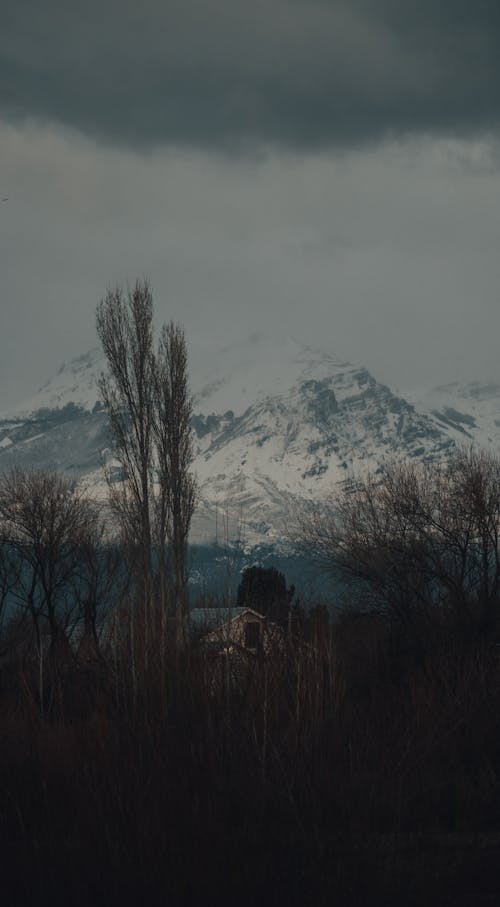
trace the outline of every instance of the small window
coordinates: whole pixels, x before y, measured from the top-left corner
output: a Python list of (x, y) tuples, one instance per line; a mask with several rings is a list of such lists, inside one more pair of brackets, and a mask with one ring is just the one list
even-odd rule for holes
[(260, 626), (259, 622), (253, 621), (245, 624), (244, 641), (245, 639), (245, 647), (251, 649), (257, 649), (260, 645)]

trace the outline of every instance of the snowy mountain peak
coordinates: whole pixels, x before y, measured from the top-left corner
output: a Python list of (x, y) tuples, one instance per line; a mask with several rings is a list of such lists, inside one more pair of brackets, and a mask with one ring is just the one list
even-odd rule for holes
[(284, 393), (300, 381), (309, 377), (321, 380), (353, 366), (322, 351), (312, 350), (289, 337), (272, 338), (259, 334), (252, 334), (248, 341), (213, 351), (204, 368), (196, 354), (196, 348), (192, 349), (191, 363), (192, 385), (196, 395), (196, 407), (208, 412), (224, 412), (230, 410), (237, 414), (243, 413), (250, 404), (268, 397)]
[(26, 416), (32, 415), (42, 410), (62, 409), (66, 406), (72, 404), (85, 410), (90, 411), (94, 408), (99, 398), (97, 387), (97, 378), (103, 369), (105, 365), (101, 349), (97, 347), (69, 361), (61, 364), (55, 376), (44, 383), (32, 397), (22, 403), (16, 410), (16, 415), (22, 414)]
[[(320, 350), (312, 350), (289, 337), (272, 337), (256, 332), (245, 339), (229, 346), (219, 346), (211, 341), (196, 341), (189, 345), (189, 361), (191, 386), (202, 410), (243, 412), (250, 402), (286, 389), (305, 375), (320, 379), (353, 366)], [(61, 365), (54, 376), (40, 387), (36, 393), (16, 408), (12, 415), (32, 415), (40, 410), (61, 409), (71, 403), (91, 412), (98, 401), (97, 378), (106, 367), (102, 351), (97, 347)]]
[[(257, 332), (244, 340), (221, 348), (205, 340), (189, 344), (191, 385), (195, 396), (193, 427), (196, 439), (196, 458), (194, 466), (200, 480), (201, 500), (195, 523), (195, 536), (206, 539), (213, 535), (215, 506), (243, 515), (249, 538), (256, 540), (280, 533), (291, 505), (301, 497), (321, 499), (359, 472), (380, 470), (387, 458), (437, 459), (447, 455), (456, 443), (474, 439), (482, 444), (500, 443), (500, 388), (492, 383), (445, 386), (430, 392), (399, 395), (375, 379), (368, 370), (320, 350), (312, 349), (288, 337), (271, 338)], [(97, 379), (105, 364), (98, 348), (61, 365), (56, 375), (16, 412), (0, 419), (0, 469), (16, 464), (73, 471), (99, 494), (106, 494), (101, 462), (109, 455), (110, 442), (107, 420), (98, 399)]]

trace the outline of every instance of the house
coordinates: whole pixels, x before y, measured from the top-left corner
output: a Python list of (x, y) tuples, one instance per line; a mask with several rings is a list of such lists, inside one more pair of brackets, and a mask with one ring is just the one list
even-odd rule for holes
[(224, 608), (197, 608), (190, 611), (189, 620), (191, 633), (199, 638), (202, 650), (215, 656), (235, 654), (254, 656), (271, 653), (284, 645), (285, 637), (281, 628), (264, 615), (251, 608), (245, 607), (226, 607)]
[(258, 689), (261, 667), (279, 671), (284, 660), (276, 656), (286, 651), (286, 635), (280, 627), (264, 615), (249, 607), (197, 608), (190, 612), (190, 631), (205, 674), (205, 681), (214, 696), (229, 689), (247, 697)]

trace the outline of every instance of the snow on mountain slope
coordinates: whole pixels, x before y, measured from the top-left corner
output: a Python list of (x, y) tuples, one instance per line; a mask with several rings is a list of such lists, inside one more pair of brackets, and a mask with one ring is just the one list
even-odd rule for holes
[(473, 442), (482, 447), (500, 450), (500, 384), (493, 382), (475, 382), (467, 384), (454, 383), (438, 387), (430, 391), (410, 390), (404, 395), (415, 407), (418, 412), (431, 418), (439, 429), (447, 432), (456, 443), (460, 444)]
[[(285, 348), (285, 368), (276, 370), (277, 380), (274, 386), (264, 385), (265, 365), (257, 361), (238, 370), (238, 379), (244, 373), (245, 383), (234, 393), (240, 407), (218, 415), (214, 406), (210, 416), (197, 414), (194, 421), (199, 440), (197, 467), (202, 484), (210, 498), (221, 503), (230, 479), (233, 493), (251, 511), (258, 511), (262, 497), (269, 501), (271, 484), (275, 493), (288, 498), (298, 496), (320, 498), (332, 491), (337, 483), (349, 480), (353, 470), (368, 469), (376, 470), (388, 456), (421, 457), (439, 457), (450, 445), (450, 440), (427, 417), (416, 414), (411, 406), (373, 378), (367, 370), (288, 342)], [(208, 405), (209, 412), (222, 391), (224, 408), (230, 401), (229, 389), (236, 380), (234, 374), (231, 382), (210, 385), (198, 398), (198, 408)], [(250, 383), (252, 378), (252, 400), (245, 410), (242, 394)], [(259, 343), (256, 356), (263, 350)]]
[[(243, 533), (248, 542), (280, 534), (291, 505), (300, 497), (320, 499), (361, 470), (378, 470), (388, 457), (441, 458), (452, 446), (459, 429), (449, 416), (436, 416), (432, 406), (417, 412), (412, 404), (375, 380), (368, 371), (285, 337), (275, 340), (256, 333), (243, 342), (217, 350), (207, 342), (190, 347), (191, 382), (195, 396), (193, 427), (196, 434), (196, 460), (194, 466), (200, 481), (201, 499), (193, 531), (199, 541), (215, 534), (215, 510), (233, 522), (228, 534)], [(96, 380), (104, 365), (99, 350), (94, 350), (67, 364), (15, 413), (0, 418), (0, 469), (16, 464), (72, 470), (100, 495), (106, 494), (101, 465), (110, 444), (106, 418), (99, 404)]]
[[(82, 408), (87, 411), (92, 411), (99, 399), (96, 379), (105, 366), (100, 348), (95, 348), (67, 363), (63, 363), (54, 377), (48, 381), (30, 398), (22, 402), (16, 410), (16, 415), (29, 416), (43, 409), (61, 409), (66, 406), (71, 405)], [(9, 414), (1, 414), (0, 418), (5, 417)]]
[(340, 371), (350, 365), (323, 352), (311, 350), (288, 337), (272, 338), (259, 333), (255, 333), (241, 342), (218, 350), (215, 355), (207, 357), (207, 363), (203, 368), (194, 351), (192, 366), (193, 384), (197, 393), (199, 408), (203, 411), (223, 412), (231, 410), (240, 415), (250, 405), (263, 398), (284, 393), (301, 377), (314, 373), (316, 377), (323, 378)]

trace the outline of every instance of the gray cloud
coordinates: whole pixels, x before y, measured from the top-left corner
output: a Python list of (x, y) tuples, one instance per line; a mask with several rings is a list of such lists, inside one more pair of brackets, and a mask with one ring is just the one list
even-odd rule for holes
[(148, 147), (163, 143), (242, 150), (262, 143), (300, 149), (353, 145), (395, 135), (419, 132), (464, 135), (497, 129), (500, 113), (500, 7), (495, 0), (326, 0), (148, 0), (88, 0), (84, 3), (62, 0), (6, 0), (0, 30), (0, 116), (12, 122), (32, 118), (72, 126), (106, 143)]
[(75, 134), (0, 125), (0, 175), (8, 202), (0, 207), (0, 408), (15, 406), (58, 369), (60, 362), (95, 345), (95, 305), (108, 286), (148, 274), (154, 289), (158, 322), (172, 317), (184, 323), (190, 344), (205, 336), (212, 343), (232, 342), (256, 331), (294, 336), (299, 340), (368, 366), (379, 379), (400, 386), (500, 377), (498, 350), (500, 266), (500, 188), (495, 147), (483, 142), (414, 140), (355, 150), (348, 154), (272, 155), (231, 159), (198, 151), (157, 150), (148, 154), (102, 147)]

